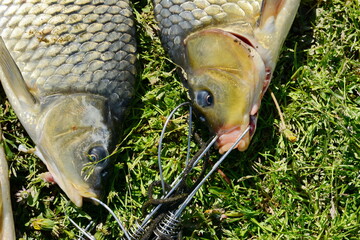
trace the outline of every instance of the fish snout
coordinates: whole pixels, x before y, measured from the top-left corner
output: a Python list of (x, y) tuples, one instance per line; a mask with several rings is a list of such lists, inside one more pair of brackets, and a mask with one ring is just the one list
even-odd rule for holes
[(250, 115), (250, 119), (248, 124), (244, 124), (230, 128), (220, 128), (217, 132), (217, 133), (219, 137), (217, 141), (217, 145), (220, 154), (223, 154), (228, 151), (231, 147), (237, 140), (240, 136), (240, 135), (244, 133), (247, 128), (250, 127), (250, 129), (235, 147), (236, 148), (240, 151), (244, 151), (247, 150), (253, 135), (256, 129), (257, 116), (257, 112), (255, 115)]
[[(219, 154), (223, 154), (229, 150), (239, 137), (245, 130), (247, 126), (238, 126), (224, 133), (220, 134), (219, 133), (219, 137), (217, 141), (217, 146), (219, 149)], [(240, 151), (244, 151), (247, 149), (250, 142), (250, 135), (248, 132), (240, 141), (235, 147), (236, 148)]]

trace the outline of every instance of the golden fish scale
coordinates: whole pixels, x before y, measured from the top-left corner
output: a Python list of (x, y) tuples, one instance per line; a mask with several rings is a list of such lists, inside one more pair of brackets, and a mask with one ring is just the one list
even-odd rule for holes
[(128, 1), (107, 0), (103, 1), (77, 0), (58, 1), (50, 0), (35, 0), (29, 1), (5, 0), (0, 2), (0, 34), (23, 75), (25, 81), (33, 94), (37, 97), (42, 97), (56, 93), (87, 92), (98, 94), (110, 99), (110, 105), (120, 117), (123, 105), (132, 96), (135, 70), (135, 57), (136, 46), (134, 38), (134, 23), (132, 19), (132, 13)]
[(161, 31), (162, 41), (166, 49), (174, 61), (180, 65), (184, 62), (183, 55), (178, 53), (184, 53), (182, 43), (185, 37), (190, 33), (203, 28), (209, 27), (213, 27), (226, 24), (237, 23), (241, 23), (253, 25), (256, 21), (260, 13), (262, 0), (196, 0), (192, 1), (182, 0), (154, 0), (154, 9), (157, 22), (158, 21)]

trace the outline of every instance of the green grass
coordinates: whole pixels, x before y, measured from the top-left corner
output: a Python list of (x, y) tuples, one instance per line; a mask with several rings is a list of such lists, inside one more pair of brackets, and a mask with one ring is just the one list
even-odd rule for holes
[[(256, 133), (248, 150), (242, 153), (233, 152), (220, 168), (230, 179), (228, 184), (219, 173), (214, 174), (196, 196), (190, 207), (186, 210), (182, 220), (184, 239), (358, 239), (360, 235), (360, 66), (360, 4), (358, 0), (309, 1), (302, 4), (283, 49), (270, 88), (276, 96), (288, 127), (297, 137), (297, 142), (291, 142), (280, 131), (280, 118), (269, 93), (264, 96)], [(143, 1), (135, 1), (140, 73), (138, 79), (137, 93), (129, 115), (125, 137), (120, 143), (114, 167), (114, 173), (108, 184), (108, 196), (105, 200), (127, 226), (134, 226), (134, 222), (142, 219), (141, 206), (147, 199), (147, 190), (152, 181), (159, 179), (157, 164), (157, 146), (161, 130), (166, 117), (175, 106), (187, 100), (187, 94), (171, 62), (162, 48), (156, 31), (157, 27), (153, 19), (151, 5)], [(99, 239), (117, 239), (122, 234), (114, 219), (102, 208), (86, 202), (81, 210), (73, 206), (58, 187), (42, 181), (41, 174), (47, 170), (39, 159), (30, 154), (18, 153), (17, 146), (22, 143), (33, 147), (2, 92), (0, 102), (1, 123), (6, 140), (6, 149), (11, 172), (12, 198), (17, 236), (23, 239), (73, 239), (79, 232), (69, 223), (68, 216), (84, 227), (92, 220), (95, 226), (91, 232)], [(166, 180), (170, 182), (181, 171), (186, 154), (186, 127), (187, 109), (180, 109), (170, 127), (164, 143), (163, 164)], [(195, 126), (203, 140), (207, 141), (206, 127), (196, 121)], [(213, 150), (210, 157), (214, 161), (220, 156)], [(193, 141), (193, 154), (200, 145)]]

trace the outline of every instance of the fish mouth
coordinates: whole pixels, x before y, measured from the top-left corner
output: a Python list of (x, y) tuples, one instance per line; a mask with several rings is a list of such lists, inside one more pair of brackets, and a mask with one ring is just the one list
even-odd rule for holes
[[(45, 161), (44, 155), (39, 148), (36, 147), (35, 153), (45, 164), (50, 174), (51, 175), (46, 175), (45, 180), (56, 183), (65, 193), (74, 204), (78, 207), (82, 207), (84, 198), (99, 198), (102, 194), (100, 182), (94, 188), (89, 186), (80, 176), (70, 174), (60, 171), (57, 166), (53, 162), (49, 162)], [(94, 170), (97, 171), (97, 169)]]
[(234, 148), (236, 148), (240, 151), (245, 151), (248, 147), (253, 136), (255, 132), (256, 128), (257, 117), (257, 113), (256, 113), (252, 115), (250, 115), (249, 122), (248, 124), (243, 124), (229, 128), (222, 128), (216, 133), (219, 137), (217, 141), (217, 145), (220, 154), (223, 154), (229, 150), (239, 137), (250, 126), (250, 130)]
[(95, 168), (94, 173), (97, 176), (101, 176), (101, 180), (99, 179), (93, 184), (89, 184), (80, 177), (77, 178), (73, 176), (69, 176), (62, 174), (57, 174), (57, 171), (54, 171), (54, 168), (50, 167), (47, 165), (49, 172), (54, 183), (58, 184), (60, 187), (74, 204), (78, 207), (82, 207), (83, 203), (85, 200), (89, 201), (96, 205), (99, 203), (91, 199), (92, 198), (100, 199), (103, 197), (104, 187), (104, 183), (107, 179), (110, 173), (110, 169)]
[(52, 171), (53, 169), (48, 167), (48, 169), (53, 178), (55, 183), (57, 183), (60, 187), (74, 204), (79, 207), (82, 207), (83, 203), (83, 200), (87, 198), (99, 198), (101, 195), (101, 190), (97, 189), (94, 189), (90, 187), (86, 184), (80, 182), (78, 183), (66, 178), (66, 176), (58, 175)]

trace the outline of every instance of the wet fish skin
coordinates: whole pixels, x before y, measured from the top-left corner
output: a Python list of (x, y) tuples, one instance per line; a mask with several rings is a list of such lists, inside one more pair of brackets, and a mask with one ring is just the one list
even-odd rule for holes
[[(19, 119), (36, 145), (38, 155), (46, 165), (54, 179), (76, 205), (81, 206), (83, 197), (100, 197), (103, 180), (108, 174), (110, 163), (108, 156), (114, 148), (126, 115), (127, 107), (134, 92), (136, 52), (135, 32), (131, 9), (127, 0), (118, 1), (114, 0), (94, 1), (89, 0), (47, 1), (42, 0), (24, 1), (7, 0), (0, 3), (0, 35), (3, 40), (0, 47), (0, 78), (4, 89)], [(84, 167), (94, 162), (96, 163), (90, 172), (85, 171)]]
[(182, 68), (193, 104), (207, 122), (209, 126), (220, 138), (217, 142), (220, 154), (226, 152), (244, 130), (250, 125), (251, 130), (237, 146), (240, 151), (246, 150), (255, 131), (257, 116), (263, 96), (268, 87), (283, 43), (295, 17), (300, 0), (192, 0), (154, 0), (154, 10), (161, 32), (161, 38), (165, 48), (174, 62)]

